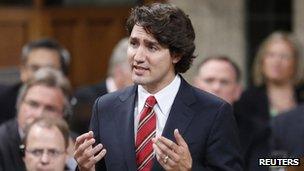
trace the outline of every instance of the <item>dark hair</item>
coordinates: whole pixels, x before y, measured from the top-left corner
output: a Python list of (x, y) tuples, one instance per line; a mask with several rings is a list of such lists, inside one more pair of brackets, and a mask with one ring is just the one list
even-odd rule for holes
[(226, 62), (230, 64), (234, 70), (236, 75), (236, 80), (238, 83), (241, 79), (241, 73), (239, 68), (235, 62), (231, 60), (228, 56), (222, 55), (217, 55), (213, 56), (210, 56), (208, 57), (198, 64), (197, 69), (197, 73), (201, 67), (206, 63), (209, 61), (215, 60), (222, 61)]
[(21, 57), (22, 58), (22, 62), (25, 63), (27, 62), (28, 56), (30, 52), (36, 49), (43, 48), (44, 48), (56, 51), (58, 52), (60, 59), (60, 63), (62, 72), (66, 75), (68, 74), (68, 72), (70, 61), (70, 55), (68, 51), (64, 48), (56, 41), (54, 39), (50, 39), (46, 38), (45, 39), (41, 39), (30, 42), (24, 46), (23, 45)]
[(127, 22), (126, 27), (129, 35), (130, 35), (135, 24), (143, 27), (147, 33), (152, 34), (155, 39), (163, 46), (167, 47), (170, 51), (171, 55), (175, 55), (180, 56), (180, 60), (175, 66), (175, 73), (184, 73), (189, 69), (192, 62), (195, 57), (193, 53), (195, 49), (194, 38), (195, 40), (195, 35), (193, 27), (191, 21), (187, 15), (180, 9), (170, 4), (155, 3), (150, 5), (133, 8)]

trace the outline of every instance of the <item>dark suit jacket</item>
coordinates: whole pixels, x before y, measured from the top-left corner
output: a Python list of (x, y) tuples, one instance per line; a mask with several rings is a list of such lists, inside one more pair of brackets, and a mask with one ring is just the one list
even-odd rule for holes
[(299, 158), (304, 157), (304, 124), (303, 126), (304, 120), (304, 105), (302, 105), (293, 110), (290, 111), (282, 114), (274, 118), (273, 125), (272, 123), (273, 136), (273, 140), (274, 150), (282, 151), (286, 153), (288, 157), (297, 157)]
[(16, 113), (16, 101), (19, 90), (22, 84), (20, 83), (16, 83), (18, 84), (10, 85), (0, 85), (0, 124), (6, 121), (15, 117)]
[[(242, 170), (242, 161), (239, 150), (239, 143), (237, 129), (234, 117), (232, 113), (231, 106), (222, 100), (210, 94), (192, 87), (186, 81), (182, 79), (181, 85), (173, 104), (167, 121), (164, 129), (162, 135), (174, 141), (173, 131), (177, 127), (188, 144), (193, 161), (193, 170), (198, 170), (235, 171)], [(122, 171), (136, 171), (134, 132), (134, 107), (137, 95), (137, 84), (124, 90), (108, 94), (98, 98), (95, 104), (93, 114), (91, 121), (91, 129), (93, 130), (97, 143), (101, 142), (107, 150), (105, 158), (96, 165), (97, 170)], [(154, 159), (153, 171), (163, 170), (159, 163)]]
[(92, 108), (96, 99), (100, 96), (104, 95), (104, 94), (108, 93), (107, 90), (106, 84), (105, 82), (101, 82), (101, 83), (93, 85), (82, 87), (76, 90), (74, 95), (77, 100), (77, 102), (75, 106), (74, 107), (73, 117), (70, 118), (70, 125), (71, 129), (79, 134), (81, 134), (87, 132), (89, 128), (90, 120), (92, 112)]
[(25, 165), (22, 159), (22, 157), (21, 153), (19, 149), (19, 145), (21, 145), (21, 141), (20, 136), (18, 132), (18, 126), (16, 118), (3, 123), (0, 127), (0, 171), (25, 171)]

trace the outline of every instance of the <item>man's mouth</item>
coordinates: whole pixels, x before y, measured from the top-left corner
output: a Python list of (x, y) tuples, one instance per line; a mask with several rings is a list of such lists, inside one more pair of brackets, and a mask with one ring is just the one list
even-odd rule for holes
[(136, 65), (133, 65), (134, 70), (136, 75), (143, 75), (145, 71), (146, 71), (150, 69), (147, 67), (140, 66)]

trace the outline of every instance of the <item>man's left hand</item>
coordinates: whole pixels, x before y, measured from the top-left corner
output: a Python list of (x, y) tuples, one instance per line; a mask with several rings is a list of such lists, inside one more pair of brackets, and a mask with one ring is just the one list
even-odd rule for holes
[(183, 138), (177, 129), (175, 129), (174, 132), (174, 136), (176, 140), (177, 144), (174, 142), (162, 136), (157, 138), (152, 139), (153, 143), (153, 147), (155, 151), (156, 155), (158, 161), (165, 170), (170, 171), (190, 171), (192, 167), (192, 159), (188, 146)]

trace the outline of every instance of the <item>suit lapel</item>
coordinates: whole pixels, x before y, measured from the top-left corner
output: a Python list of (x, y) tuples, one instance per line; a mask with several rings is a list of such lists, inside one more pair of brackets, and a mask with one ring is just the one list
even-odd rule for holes
[[(174, 133), (173, 135), (174, 129), (178, 129), (182, 136), (184, 135), (195, 113), (193, 111), (190, 107), (190, 105), (194, 103), (196, 101), (191, 88), (189, 84), (181, 77), (181, 84), (179, 90), (173, 103), (164, 129), (162, 135), (163, 136), (175, 142)], [(162, 168), (155, 158), (154, 163), (153, 170), (160, 170), (160, 168)]]
[(130, 171), (136, 170), (135, 150), (134, 129), (134, 109), (136, 94), (137, 86), (133, 86), (133, 88), (129, 91), (123, 94), (119, 97), (121, 103), (117, 106), (116, 124), (116, 128), (114, 128), (119, 130), (118, 132), (123, 134), (117, 135), (117, 136), (121, 137), (121, 144), (123, 148), (124, 152), (124, 157), (126, 161), (128, 168), (128, 170), (132, 170)]

